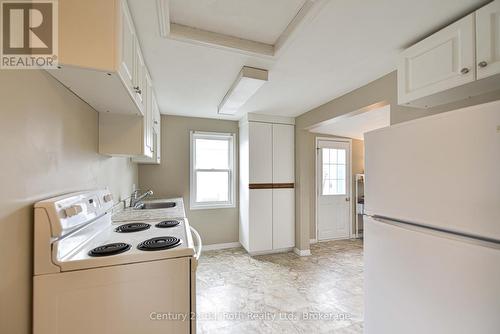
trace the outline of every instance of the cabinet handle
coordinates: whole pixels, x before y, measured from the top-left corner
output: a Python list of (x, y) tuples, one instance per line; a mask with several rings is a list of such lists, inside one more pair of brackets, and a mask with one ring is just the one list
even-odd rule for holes
[(461, 70), (461, 74), (465, 75), (465, 74), (469, 73), (469, 69), (467, 68), (462, 68)]
[(154, 121), (154, 124), (158, 124), (158, 121)]
[(481, 68), (485, 68), (488, 64), (486, 61), (482, 61), (478, 63), (478, 66)]

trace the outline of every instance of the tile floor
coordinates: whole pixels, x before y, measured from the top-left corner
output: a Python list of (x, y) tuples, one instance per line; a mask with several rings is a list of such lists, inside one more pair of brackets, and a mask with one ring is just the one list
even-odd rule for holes
[(253, 333), (306, 333), (310, 334), (323, 333), (362, 333), (363, 323), (363, 248), (361, 240), (344, 240), (314, 244), (311, 248), (312, 255), (308, 257), (300, 257), (292, 253), (257, 256), (251, 258), (242, 248), (206, 252), (202, 254), (197, 275), (197, 293), (198, 333), (236, 333), (240, 334)]

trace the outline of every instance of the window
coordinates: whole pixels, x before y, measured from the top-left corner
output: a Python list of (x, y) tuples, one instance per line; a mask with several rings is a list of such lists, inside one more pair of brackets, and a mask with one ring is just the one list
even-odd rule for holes
[(191, 209), (205, 209), (227, 207), (235, 207), (235, 184), (234, 161), (234, 134), (212, 133), (193, 131), (191, 133), (191, 187), (190, 197)]
[(346, 195), (346, 150), (342, 149), (322, 148), (322, 195)]

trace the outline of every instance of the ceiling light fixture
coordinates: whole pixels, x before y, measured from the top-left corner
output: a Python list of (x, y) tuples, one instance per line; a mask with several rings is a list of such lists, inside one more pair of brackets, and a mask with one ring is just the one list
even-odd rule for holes
[(256, 92), (268, 79), (268, 71), (266, 70), (244, 66), (238, 75), (235, 81), (221, 102), (218, 108), (218, 113), (225, 115), (234, 115)]

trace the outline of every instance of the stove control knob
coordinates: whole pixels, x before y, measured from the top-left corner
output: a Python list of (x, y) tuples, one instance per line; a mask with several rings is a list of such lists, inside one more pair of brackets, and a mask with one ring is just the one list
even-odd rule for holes
[(105, 203), (109, 202), (113, 200), (113, 196), (111, 194), (107, 194), (103, 196), (103, 199)]
[(76, 215), (82, 212), (83, 210), (81, 206), (79, 205), (74, 205), (70, 207), (66, 209), (65, 208), (65, 213), (67, 217), (71, 217)]

